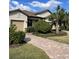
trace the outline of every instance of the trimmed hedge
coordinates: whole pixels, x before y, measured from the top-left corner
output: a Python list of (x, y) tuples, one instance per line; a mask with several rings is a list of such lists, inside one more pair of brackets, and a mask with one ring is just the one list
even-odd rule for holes
[(33, 28), (35, 32), (47, 33), (51, 31), (51, 26), (49, 25), (50, 24), (42, 20), (38, 21), (33, 23)]

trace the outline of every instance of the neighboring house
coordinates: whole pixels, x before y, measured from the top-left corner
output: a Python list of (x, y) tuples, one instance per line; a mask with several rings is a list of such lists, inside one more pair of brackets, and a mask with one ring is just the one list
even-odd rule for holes
[(51, 13), (49, 10), (46, 10), (41, 12), (35, 13), (24, 10), (18, 9), (15, 10), (13, 10), (9, 11), (9, 14), (10, 24), (15, 24), (17, 26), (17, 30), (24, 31), (25, 31), (25, 28), (29, 27), (27, 26), (32, 26), (32, 22), (35, 21), (37, 21), (41, 19), (45, 19), (46, 22), (51, 22), (47, 20), (49, 19), (47, 17), (52, 14)]

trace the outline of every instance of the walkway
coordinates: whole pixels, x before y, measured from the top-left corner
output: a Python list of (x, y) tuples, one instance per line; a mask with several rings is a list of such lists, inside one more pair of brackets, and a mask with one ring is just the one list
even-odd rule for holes
[(44, 51), (45, 51), (47, 55), (48, 55), (50, 59), (69, 59), (69, 48), (67, 44), (60, 43), (55, 41), (44, 38), (35, 36), (31, 34), (28, 34), (25, 36), (31, 38), (31, 41), (28, 42), (32, 44), (35, 46), (40, 48)]

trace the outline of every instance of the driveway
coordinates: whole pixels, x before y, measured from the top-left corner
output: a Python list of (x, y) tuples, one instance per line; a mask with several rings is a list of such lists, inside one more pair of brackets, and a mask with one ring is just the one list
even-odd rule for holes
[(28, 37), (32, 40), (28, 42), (35, 46), (42, 49), (45, 53), (46, 51), (46, 53), (49, 57), (51, 59), (69, 59), (69, 46), (70, 45), (61, 43), (51, 40), (49, 40), (49, 39), (36, 36), (35, 36), (31, 34), (26, 34), (26, 37)]

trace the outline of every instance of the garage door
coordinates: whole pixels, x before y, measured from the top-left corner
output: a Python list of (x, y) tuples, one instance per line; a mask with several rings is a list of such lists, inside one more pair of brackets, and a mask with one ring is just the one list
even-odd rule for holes
[(11, 23), (16, 25), (17, 27), (17, 31), (23, 31), (24, 25), (24, 21), (18, 20), (11, 20)]

